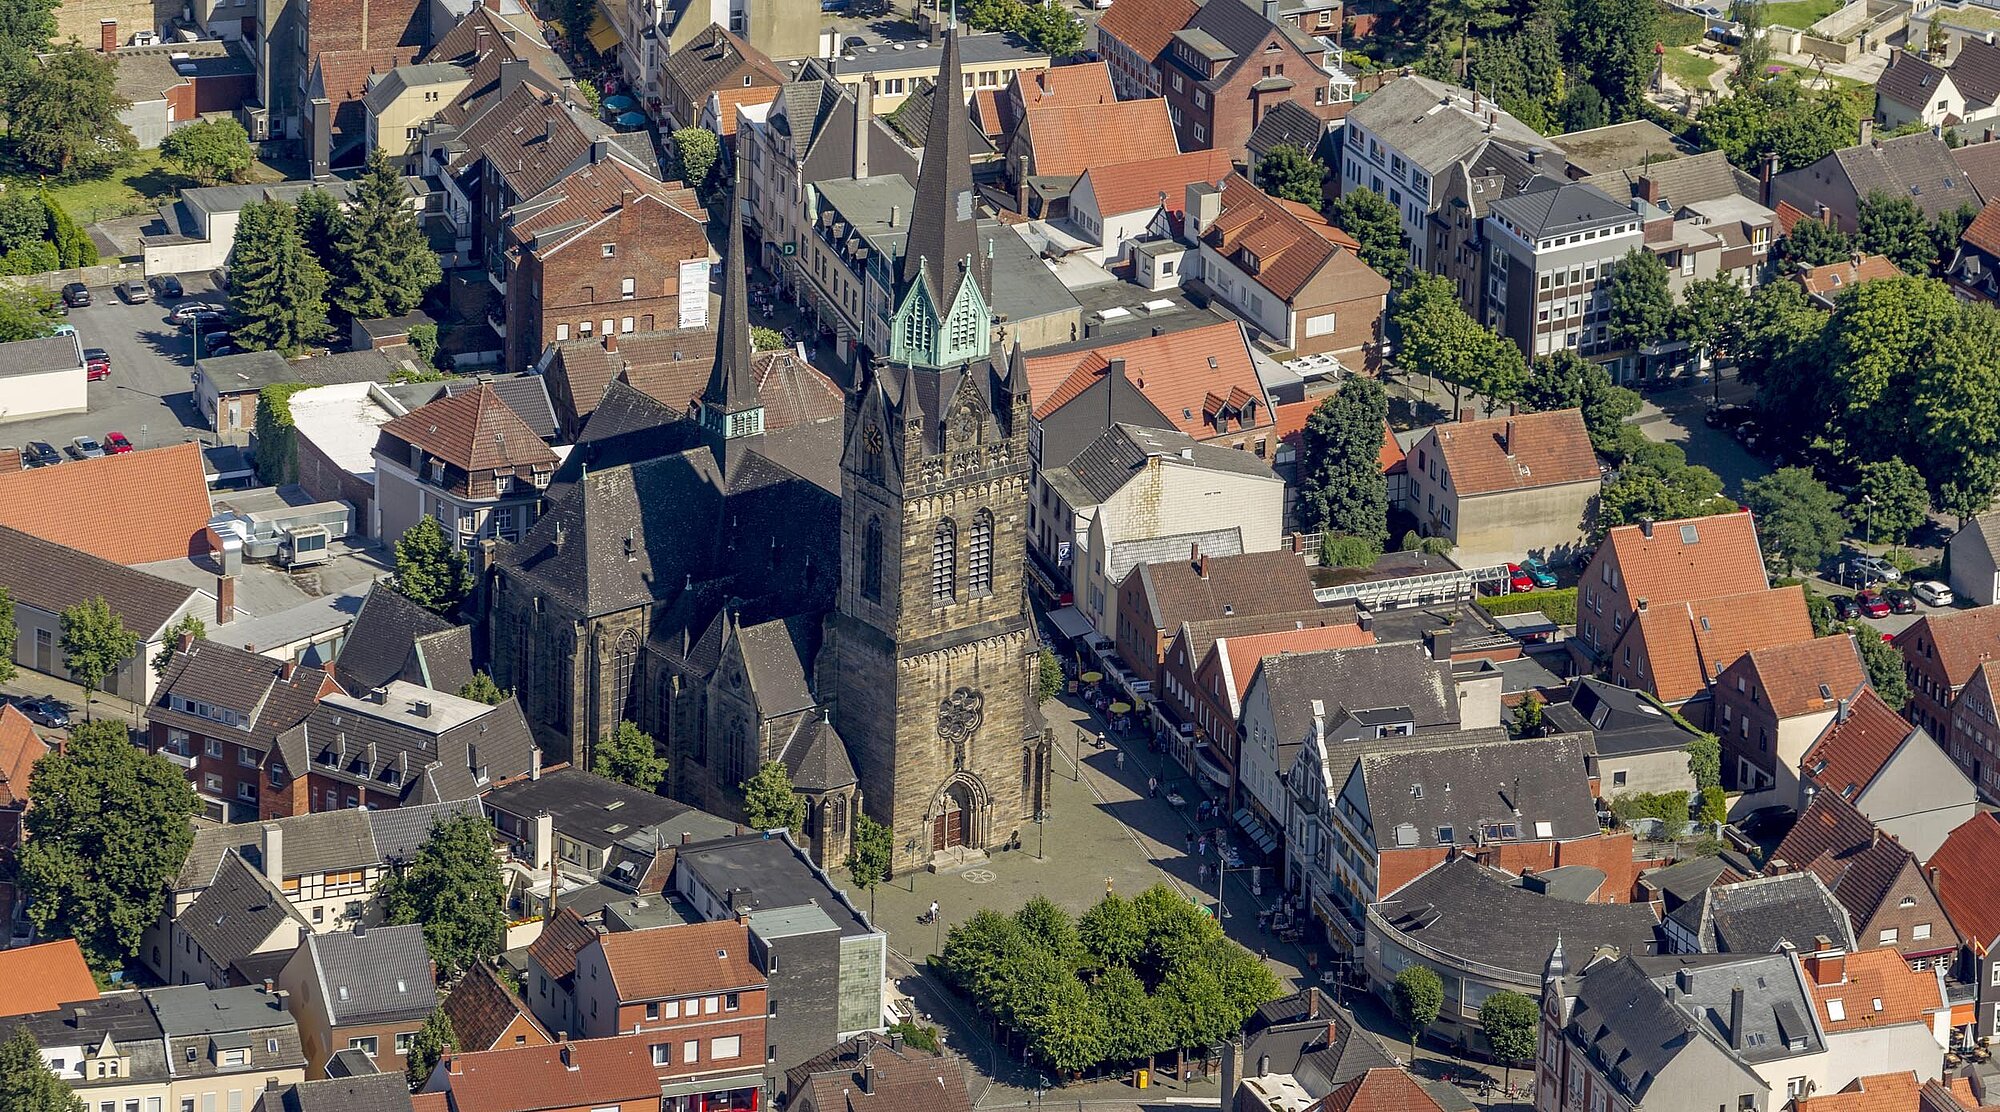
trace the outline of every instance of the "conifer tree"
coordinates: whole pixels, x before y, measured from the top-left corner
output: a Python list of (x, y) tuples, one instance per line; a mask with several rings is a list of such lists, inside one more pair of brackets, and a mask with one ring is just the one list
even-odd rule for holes
[(409, 188), (382, 151), (375, 151), (367, 172), (356, 184), (353, 206), (342, 219), (336, 242), (341, 281), (334, 297), (338, 308), (356, 319), (373, 319), (406, 315), (418, 307), (427, 293), (442, 280), (442, 266), (420, 227), (417, 214), (410, 206)]
[(294, 207), (281, 201), (246, 204), (240, 219), (235, 243), (228, 260), (234, 342), (247, 350), (277, 350), (291, 356), (328, 335), (326, 296), (328, 279), (326, 271), (304, 246)]

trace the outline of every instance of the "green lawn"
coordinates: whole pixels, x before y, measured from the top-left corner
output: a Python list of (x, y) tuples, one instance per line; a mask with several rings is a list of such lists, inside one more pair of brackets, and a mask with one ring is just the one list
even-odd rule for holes
[(1780, 2), (1770, 2), (1763, 5), (1764, 22), (1767, 26), (1780, 25), (1801, 30), (1807, 29), (1814, 23), (1842, 7), (1840, 0), (1780, 0)]
[[(163, 200), (198, 183), (163, 166), (157, 149), (136, 152), (132, 163), (106, 176), (65, 183), (51, 183), (51, 195), (81, 224), (151, 211)], [(5, 176), (7, 188), (36, 188), (41, 180), (37, 176), (17, 173)], [(253, 166), (251, 181), (282, 181), (284, 174), (259, 162)]]
[(1704, 90), (1708, 88), (1709, 78), (1723, 66), (1720, 62), (1709, 56), (1682, 49), (1670, 49), (1662, 56), (1666, 73), (1686, 90)]

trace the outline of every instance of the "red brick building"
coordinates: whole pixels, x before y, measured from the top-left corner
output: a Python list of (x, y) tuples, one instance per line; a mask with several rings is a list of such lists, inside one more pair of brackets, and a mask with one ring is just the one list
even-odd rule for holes
[(1978, 667), (2000, 650), (2000, 606), (1987, 606), (1969, 610), (1928, 613), (1897, 635), (1891, 642), (1904, 656), (1911, 698), (1903, 713), (1924, 730), (1950, 753), (1954, 737), (1952, 707)]
[[(1275, 104), (1290, 100), (1325, 120), (1341, 119), (1351, 107), (1351, 86), (1336, 84), (1325, 66), (1333, 50), (1277, 16), (1278, 0), (1266, 0), (1261, 4), (1242, 3), (1199, 6), (1152, 59), (1179, 135), (1181, 149), (1242, 150), (1263, 115)], [(1113, 65), (1114, 82), (1120, 67)]]
[(34, 730), (32, 723), (17, 709), (9, 705), (0, 708), (0, 862), (9, 861), (21, 842), (24, 816), (30, 802), (29, 785), (34, 763), (49, 752), (49, 747)]
[(701, 312), (706, 315), (707, 215), (692, 189), (655, 180), (621, 160), (603, 159), (566, 176), (509, 215), (507, 235), (510, 276), (507, 289), (508, 370), (531, 369), (549, 344), (574, 338), (652, 332), (679, 327), (682, 265), (696, 262), (702, 266)]
[(307, 719), (320, 699), (339, 690), (326, 672), (204, 640), (185, 639), (175, 652), (148, 713), (148, 748), (182, 767), (213, 818), (224, 821), (255, 819), (265, 790), (263, 766), (279, 735)]
[(664, 1106), (659, 1082), (649, 1062), (646, 1037), (632, 1034), (625, 1037), (567, 1041), (545, 1046), (525, 1046), (446, 1056), (424, 1089), (426, 1093), (444, 1093), (450, 1112), (659, 1112)]

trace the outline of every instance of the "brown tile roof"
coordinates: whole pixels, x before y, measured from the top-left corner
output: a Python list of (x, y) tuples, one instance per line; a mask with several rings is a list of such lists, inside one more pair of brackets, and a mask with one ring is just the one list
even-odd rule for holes
[(1800, 585), (1666, 604), (1653, 603), (1638, 616), (1626, 635), (1641, 640), (1651, 666), (1651, 692), (1667, 702), (1679, 702), (1702, 691), (1707, 682), (1749, 650), (1769, 645), (1786, 644), (1811, 637), (1812, 629)]
[(1843, 290), (1873, 280), (1902, 277), (1904, 273), (1883, 255), (1864, 255), (1857, 261), (1849, 259), (1801, 269), (1796, 277), (1809, 296), (1830, 300)]
[(637, 1034), (612, 1038), (576, 1040), (556, 1045), (514, 1047), (453, 1056), (446, 1071), (452, 1106), (463, 1112), (526, 1112), (619, 1104), (623, 1102), (659, 1101), (660, 1083), (651, 1059), (648, 1037)]
[(758, 401), (764, 408), (764, 426), (767, 432), (779, 432), (803, 424), (841, 418), (845, 411), (845, 394), (831, 379), (787, 349), (754, 353), (751, 363), (752, 376), (756, 384)]
[[(1359, 272), (1346, 267), (1358, 288), (1354, 296), (1365, 296), (1373, 285), (1381, 287), (1373, 292), (1386, 295), (1388, 283), (1354, 256), (1357, 245), (1353, 238), (1313, 212), (1266, 195), (1240, 174), (1232, 174), (1223, 187), (1221, 212), (1202, 238), (1220, 253), (1231, 257), (1244, 250), (1257, 259), (1256, 280), (1280, 300), (1289, 302), (1318, 274), (1344, 254), (1360, 268)], [(1361, 271), (1376, 279), (1370, 284)]]
[(1097, 347), (1027, 357), (1025, 362), (1035, 417), (1043, 420), (1082, 393), (1106, 374), (1111, 359), (1124, 359), (1126, 378), (1180, 431), (1200, 441), (1238, 431), (1233, 421), (1230, 428), (1219, 433), (1211, 423), (1214, 401), (1239, 392), (1257, 403), (1259, 411), (1251, 428), (1269, 427), (1273, 422), (1241, 325), (1230, 320)]
[(1807, 955), (1802, 959), (1807, 968), (1807, 984), (1823, 1027), (1828, 1033), (1928, 1022), (1935, 1013), (1948, 1008), (1937, 973), (1930, 970), (1914, 971), (1894, 948), (1877, 948), (1853, 952), (1831, 962)]
[(1350, 1080), (1309, 1108), (1307, 1112), (1443, 1112), (1442, 1106), (1407, 1073), (1400, 1069), (1373, 1068)]
[(451, 1112), (450, 1096), (446, 1091), (419, 1093), (410, 1095), (411, 1112)]
[(1841, 635), (1755, 649), (1747, 654), (1748, 665), (1762, 691), (1762, 697), (1779, 719), (1825, 711), (1866, 681), (1866, 674), (1851, 635)]
[(64, 1004), (96, 1000), (100, 994), (75, 939), (63, 939), (31, 946), (0, 950), (0, 1016), (19, 1016), (52, 1010)]
[(1147, 159), (1161, 152), (1179, 150), (1164, 98), (1148, 98), (1097, 104), (1072, 105), (1057, 101), (1029, 109), (1023, 124), (1030, 143), (1033, 173), (1040, 176), (1079, 175), (1093, 165), (1110, 165)]
[(200, 444), (190, 443), (66, 463), (61, 466), (0, 474), (0, 525), (21, 529), (47, 541), (83, 551), (121, 565), (183, 558), (209, 549), (205, 533), (211, 510)]
[(556, 456), (487, 383), (455, 395), (443, 396), (383, 424), (382, 432), (415, 446), (468, 473), (532, 467), (554, 467)]
[(872, 1072), (866, 1091), (861, 1084), (861, 1067), (813, 1073), (805, 1086), (812, 1107), (820, 1112), (971, 1112), (973, 1105), (967, 1089), (962, 1061), (955, 1057), (923, 1057), (877, 1050), (866, 1057), (866, 1067)]
[(1987, 203), (1963, 233), (1962, 243), (1993, 256), (2000, 256), (2000, 199)]
[(1798, 221), (1802, 219), (1812, 219), (1813, 217), (1785, 201), (1779, 201), (1774, 213), (1780, 236), (1789, 235)]
[[(1893, 837), (1884, 833), (1837, 793), (1822, 791), (1815, 796), (1771, 856), (1771, 861), (1814, 873), (1848, 912), (1857, 929), (1871, 920), (1896, 890), (1896, 881), (1918, 867), (1914, 855)], [(1947, 923), (1942, 932), (1933, 932), (1930, 947), (1950, 950), (1956, 942)]]
[(1978, 193), (1983, 197), (2000, 197), (2000, 143), (1982, 142), (1965, 145), (1951, 151), (1952, 157)]
[(1610, 529), (1605, 542), (1616, 558), (1618, 570), (1632, 599), (1648, 599), (1652, 607), (1699, 597), (1750, 592), (1765, 589), (1768, 583), (1751, 515), (1744, 512), (1656, 523), (1649, 539), (1638, 524)]
[(1175, 33), (1183, 29), (1200, 9), (1199, 0), (1128, 0), (1122, 11), (1114, 5), (1097, 24), (1100, 35), (1110, 34), (1150, 64), (1157, 59)]
[(242, 716), (236, 740), (268, 750), (279, 734), (305, 720), (312, 713), (329, 676), (321, 669), (295, 665), (219, 642), (197, 639), (184, 651), (174, 651), (147, 713), (150, 721), (199, 732), (204, 730), (204, 719), (173, 707), (174, 696), (228, 710)]
[(1295, 553), (1277, 551), (1205, 558), (1206, 577), (1188, 559), (1142, 564), (1128, 574), (1143, 576), (1148, 584), (1156, 628), (1172, 630), (1184, 622), (1196, 622), (1230, 616), (1246, 618), (1261, 614), (1309, 610), (1316, 607), (1310, 570)]
[[(693, 190), (677, 182), (663, 183), (615, 158), (593, 163), (567, 175), (536, 198), (508, 224), (510, 251), (526, 251), (544, 258), (570, 244), (622, 209), (628, 198), (649, 221), (681, 220), (704, 225), (709, 217)], [(646, 212), (652, 206), (661, 206), (658, 210)]]
[(1852, 801), (1881, 771), (1916, 728), (1887, 705), (1871, 688), (1864, 688), (1847, 701), (1844, 712), (1836, 715), (1805, 753), (1801, 761), (1801, 779), (1818, 786), (1824, 794), (1837, 794)]
[[(512, 189), (517, 200), (538, 196), (587, 156), (595, 138), (573, 114), (573, 105), (531, 83), (523, 82), (465, 126), (457, 139), (467, 152), (454, 161), (454, 169), (465, 167), (480, 159)], [(598, 132), (604, 132), (587, 117), (582, 117)]]
[[(1279, 404), (1276, 409), (1275, 430), (1276, 439), (1297, 451), (1301, 446), (1302, 433), (1312, 413), (1323, 402), (1324, 398), (1311, 398), (1303, 401)], [(1390, 425), (1385, 421), (1383, 426), (1384, 438), (1378, 458), (1385, 474), (1394, 473), (1405, 461), (1405, 454)]]
[(1184, 211), (1187, 185), (1196, 182), (1214, 182), (1226, 179), (1233, 166), (1230, 152), (1206, 149), (1115, 164), (1095, 162), (1085, 171), (1100, 214), (1109, 215), (1136, 212), (1162, 204), (1160, 194), (1165, 193), (1164, 205), (1171, 214)]
[(0, 707), (0, 808), (24, 807), (29, 799), (30, 778), (35, 762), (50, 751), (48, 744), (36, 733), (30, 720), (11, 704)]
[(551, 979), (560, 981), (571, 977), (575, 974), (577, 954), (598, 937), (597, 932), (589, 926), (569, 907), (559, 907), (556, 915), (545, 922), (543, 929), (528, 949), (529, 956), (537, 962)]
[(739, 72), (773, 92), (787, 81), (787, 74), (769, 56), (719, 24), (712, 23), (668, 58), (662, 73), (663, 83), (668, 82), (689, 100), (690, 107), (698, 112), (711, 92), (721, 87), (725, 81), (734, 86), (742, 85)]
[(620, 1000), (628, 1002), (760, 987), (766, 982), (750, 958), (747, 926), (733, 920), (669, 926), (600, 935), (605, 962)]
[(1925, 865), (1934, 888), (1955, 929), (1982, 954), (1989, 953), (2000, 933), (2000, 885), (1993, 884), (1993, 863), (2000, 858), (2000, 816), (1982, 811), (1953, 831)]
[[(1796, 1112), (1918, 1112), (1925, 1106), (1921, 1098), (1928, 1085), (1920, 1084), (1912, 1071), (1878, 1074), (1857, 1078), (1836, 1093), (1827, 1093), (1799, 1098), (1795, 1106)], [(1966, 1081), (1963, 1094), (1945, 1087), (1945, 1095), (1967, 1112), (1979, 1106)], [(1952, 1078), (1952, 1086), (1959, 1086), (1964, 1079)]]
[(479, 963), (454, 987), (441, 1005), (450, 1019), (457, 1046), (468, 1051), (481, 1051), (499, 1048), (501, 1040), (518, 1021), (534, 1032), (529, 1041), (545, 1044), (551, 1041), (547, 1032), (535, 1021), (526, 1005), (505, 986), (488, 966)]
[(1917, 655), (1934, 656), (1954, 687), (1969, 682), (1975, 668), (1994, 657), (2000, 648), (2000, 606), (1985, 606), (1972, 609), (1929, 613), (1894, 638), (1892, 643), (1909, 659)]
[(1244, 636), (1217, 638), (1214, 648), (1223, 657), (1239, 703), (1246, 693), (1261, 659), (1284, 652), (1305, 652), (1372, 645), (1376, 640), (1373, 632), (1354, 624), (1331, 624), (1322, 626), (1312, 626)]
[(424, 53), (421, 47), (394, 46), (376, 49), (328, 51), (320, 53), (314, 63), (314, 81), (338, 114), (340, 106), (360, 101), (366, 94), (370, 78), (402, 66), (414, 64)]
[(667, 406), (685, 412), (700, 395), (713, 364), (718, 333), (711, 329), (685, 329), (619, 337), (618, 356), (621, 362), (620, 376), (629, 384)]
[(1601, 472), (1579, 409), (1566, 409), (1434, 426), (1428, 435), (1450, 476), (1450, 484), (1462, 495), (1475, 495), (1599, 480)]

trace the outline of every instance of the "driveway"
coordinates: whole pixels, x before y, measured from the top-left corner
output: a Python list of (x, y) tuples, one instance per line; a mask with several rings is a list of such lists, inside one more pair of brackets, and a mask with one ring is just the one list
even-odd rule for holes
[[(31, 440), (45, 440), (60, 447), (81, 434), (101, 437), (108, 431), (122, 431), (139, 449), (169, 445), (212, 435), (194, 404), (190, 379), (193, 365), (189, 335), (166, 319), (173, 303), (146, 302), (135, 305), (124, 303), (110, 288), (92, 289), (93, 305), (71, 310), (67, 319), (75, 327), (84, 346), (106, 348), (113, 362), (110, 378), (88, 384), (88, 413), (0, 424), (0, 443), (20, 446)], [(191, 299), (220, 304), (223, 300), (206, 275), (182, 277)]]
[(1740, 500), (1743, 483), (1768, 475), (1772, 468), (1766, 461), (1745, 450), (1727, 431), (1708, 427), (1702, 417), (1718, 393), (1723, 402), (1747, 404), (1755, 393), (1754, 389), (1726, 376), (1719, 385), (1695, 384), (1645, 392), (1640, 413), (1631, 420), (1652, 440), (1681, 445), (1690, 463), (1708, 467), (1721, 478), (1726, 493)]

